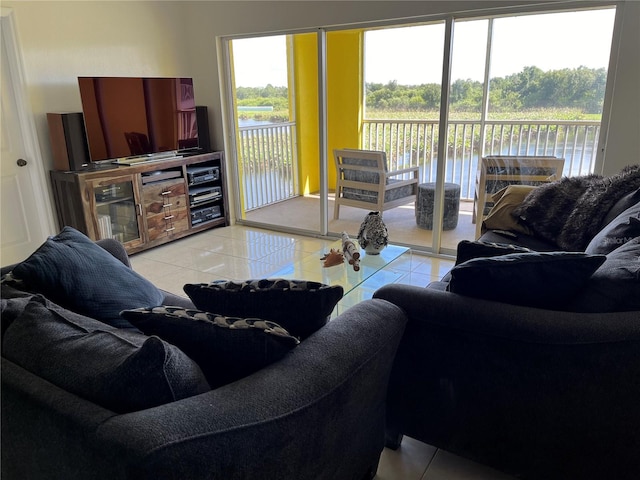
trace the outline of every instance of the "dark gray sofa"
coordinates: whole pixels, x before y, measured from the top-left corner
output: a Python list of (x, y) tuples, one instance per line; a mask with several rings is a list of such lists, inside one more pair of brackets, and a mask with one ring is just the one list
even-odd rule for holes
[[(401, 307), (409, 319), (393, 368), (389, 387), (387, 421), (387, 447), (398, 448), (405, 435), (522, 478), (531, 479), (640, 479), (640, 285), (640, 239), (635, 232), (632, 237), (608, 237), (633, 253), (620, 268), (626, 276), (623, 284), (615, 284), (614, 301), (624, 304), (623, 311), (579, 312), (519, 305), (449, 292), (451, 274), (425, 288), (396, 284), (384, 286), (374, 293), (374, 298), (387, 300)], [(514, 232), (486, 231), (479, 241), (526, 246), (540, 251), (563, 250), (560, 246), (540, 236)], [(601, 215), (600, 231), (604, 231), (619, 214), (635, 202), (637, 210), (632, 210), (631, 226), (637, 230), (640, 192), (631, 182), (608, 213)], [(600, 298), (596, 294), (581, 298), (587, 303)]]
[[(182, 479), (357, 479), (374, 477), (384, 444), (385, 398), (391, 364), (407, 319), (400, 308), (382, 300), (370, 300), (351, 308), (306, 339), (284, 358), (245, 378), (204, 393), (143, 410), (119, 414), (60, 388), (2, 356), (2, 479)], [(100, 244), (128, 265), (126, 253), (117, 242), (104, 241)], [(189, 300), (167, 293), (164, 303), (193, 308)]]

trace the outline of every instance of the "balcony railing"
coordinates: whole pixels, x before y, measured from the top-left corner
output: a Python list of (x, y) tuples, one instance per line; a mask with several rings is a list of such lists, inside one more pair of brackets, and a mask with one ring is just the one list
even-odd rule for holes
[[(474, 196), (475, 182), (478, 160), (482, 155), (550, 155), (565, 158), (564, 176), (583, 175), (593, 173), (601, 122), (593, 121), (488, 121), (483, 125), (478, 121), (456, 121), (449, 124), (445, 181), (461, 184), (461, 198), (471, 200)], [(244, 192), (244, 206), (247, 211), (298, 196), (297, 171), (297, 160), (295, 148), (295, 123), (290, 123), (240, 127), (241, 176)], [(416, 166), (420, 167), (420, 182), (435, 181), (438, 149), (438, 121), (364, 120), (363, 125), (363, 148), (387, 152), (390, 170)]]
[(240, 174), (243, 182), (244, 210), (248, 211), (295, 197), (298, 193), (297, 170), (297, 162), (295, 144), (295, 122), (243, 127), (239, 127), (240, 147)]
[[(478, 159), (483, 155), (544, 155), (555, 156), (566, 159), (563, 175), (570, 176), (589, 174), (593, 172), (601, 122), (585, 121), (487, 121), (484, 126), (478, 121), (456, 121), (449, 124), (445, 181), (460, 184), (462, 199), (473, 199)], [(387, 153), (390, 170), (416, 166), (420, 167), (421, 182), (435, 181), (436, 172), (439, 128), (436, 121), (364, 120), (363, 125), (363, 149), (383, 150)]]

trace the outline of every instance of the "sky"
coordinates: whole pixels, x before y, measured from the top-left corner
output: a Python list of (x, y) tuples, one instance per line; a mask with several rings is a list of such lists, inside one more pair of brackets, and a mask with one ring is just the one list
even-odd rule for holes
[[(608, 64), (615, 10), (608, 9), (553, 14), (529, 15), (495, 19), (490, 73), (492, 77), (500, 77), (519, 72), (526, 66), (536, 66), (545, 71), (583, 66), (591, 68), (607, 68)], [(430, 25), (372, 30), (365, 33), (365, 78), (366, 82), (385, 83), (394, 80), (403, 85), (414, 85), (428, 83), (440, 83), (442, 72), (442, 58), (444, 42), (444, 23)], [(237, 86), (286, 86), (285, 36), (237, 40), (233, 42)], [(483, 81), (488, 20), (455, 22), (452, 61), (452, 79), (468, 79)]]

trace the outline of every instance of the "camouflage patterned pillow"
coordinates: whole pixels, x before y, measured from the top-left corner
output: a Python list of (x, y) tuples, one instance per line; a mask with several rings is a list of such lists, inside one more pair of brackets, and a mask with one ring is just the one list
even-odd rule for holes
[(343, 287), (326, 285), (318, 282), (299, 280), (275, 279), (261, 279), (242, 282), (220, 281), (207, 284), (185, 284), (184, 290), (198, 309), (223, 315), (245, 318), (256, 317), (275, 322), (287, 329), (294, 336), (304, 339), (326, 324), (336, 304), (343, 296)]
[(211, 387), (216, 388), (249, 375), (284, 357), (287, 353), (298, 345), (299, 341), (276, 323), (255, 318), (238, 318), (177, 307), (163, 306), (123, 311), (120, 315), (148, 335), (155, 335), (179, 348), (199, 365)]

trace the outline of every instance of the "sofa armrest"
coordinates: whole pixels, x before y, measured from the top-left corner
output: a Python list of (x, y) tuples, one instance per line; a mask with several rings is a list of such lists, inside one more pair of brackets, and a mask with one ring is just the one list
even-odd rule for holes
[(128, 255), (124, 246), (118, 241), (114, 239), (104, 239), (98, 240), (95, 243), (107, 251), (124, 264), (129, 267), (131, 267)]
[(389, 284), (374, 292), (374, 298), (384, 299), (401, 307), (407, 314), (411, 322), (428, 323), (449, 329), (479, 334), (484, 336), (499, 337), (531, 343), (552, 344), (577, 344), (628, 341), (640, 341), (640, 322), (637, 322), (639, 312), (585, 313), (548, 310), (484, 300), (460, 295), (437, 288), (427, 288), (398, 284)]

